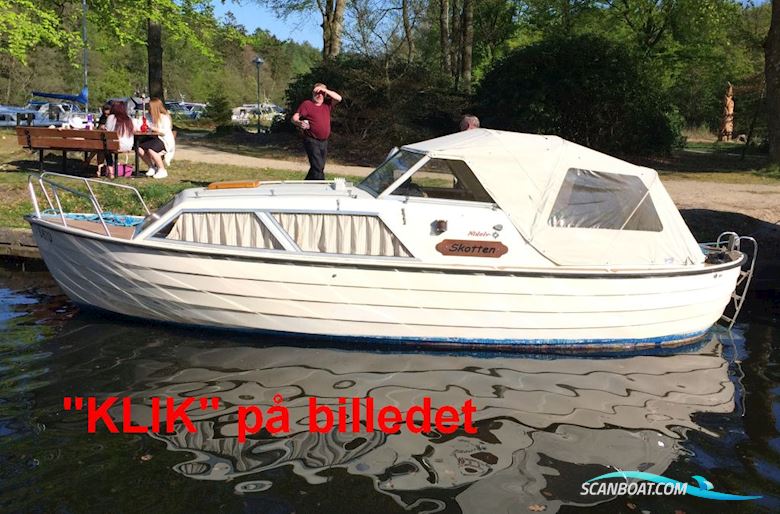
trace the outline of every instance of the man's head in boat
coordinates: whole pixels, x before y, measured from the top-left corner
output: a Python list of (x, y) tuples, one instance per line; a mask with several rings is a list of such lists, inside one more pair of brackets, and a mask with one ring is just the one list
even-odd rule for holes
[(473, 129), (480, 128), (480, 123), (478, 117), (470, 114), (467, 114), (462, 117), (459, 126), (460, 131), (465, 131)]

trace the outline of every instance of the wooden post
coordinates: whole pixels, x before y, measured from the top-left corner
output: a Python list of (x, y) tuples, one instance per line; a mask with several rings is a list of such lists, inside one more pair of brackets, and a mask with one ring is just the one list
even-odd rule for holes
[(723, 115), (719, 132), (718, 141), (731, 141), (733, 132), (734, 111), (733, 90), (733, 85), (729, 82), (724, 98), (724, 102)]

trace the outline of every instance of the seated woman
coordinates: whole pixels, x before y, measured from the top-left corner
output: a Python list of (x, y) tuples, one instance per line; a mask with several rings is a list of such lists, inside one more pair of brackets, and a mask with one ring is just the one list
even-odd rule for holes
[[(119, 139), (119, 153), (132, 152), (134, 139), (133, 132), (133, 124), (131, 119), (126, 112), (126, 106), (124, 102), (114, 102), (111, 106), (110, 113), (105, 122), (105, 129), (108, 131), (116, 131)], [(113, 154), (109, 153), (104, 156), (107, 166), (107, 177), (114, 179), (114, 167)], [(98, 169), (98, 176), (100, 176), (100, 166)]]
[(101, 114), (98, 120), (96, 128), (99, 129), (104, 129), (109, 115), (111, 114), (112, 101), (108, 101), (102, 106)]
[(149, 104), (149, 110), (152, 120), (151, 129), (161, 134), (156, 138), (151, 138), (144, 141), (138, 146), (138, 151), (140, 156), (149, 167), (149, 169), (146, 175), (158, 179), (167, 178), (167, 173), (163, 159), (163, 155), (174, 152), (175, 146), (175, 142), (172, 130), (173, 126), (171, 117), (160, 98), (152, 98)]
[[(110, 113), (111, 109), (111, 102), (109, 101), (103, 105), (99, 119), (95, 128), (99, 130), (101, 129), (105, 129), (105, 124)], [(85, 152), (84, 165), (88, 166), (92, 160), (99, 152)], [(98, 176), (100, 176), (100, 169), (102, 165), (101, 162), (98, 162)]]

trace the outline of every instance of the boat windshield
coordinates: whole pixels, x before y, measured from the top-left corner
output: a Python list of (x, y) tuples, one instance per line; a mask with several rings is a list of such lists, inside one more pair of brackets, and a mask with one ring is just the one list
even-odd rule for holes
[(175, 197), (146, 217), (140, 227), (136, 230), (136, 234), (140, 233), (153, 223), (161, 218), (174, 206), (176, 198)]
[(403, 150), (398, 150), (392, 157), (388, 159), (361, 182), (356, 186), (370, 193), (375, 197), (379, 195), (419, 161), (425, 155)]

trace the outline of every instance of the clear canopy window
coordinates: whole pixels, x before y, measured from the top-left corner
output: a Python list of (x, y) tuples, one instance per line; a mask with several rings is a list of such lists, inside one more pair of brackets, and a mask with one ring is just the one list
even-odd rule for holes
[(403, 150), (400, 150), (376, 169), (361, 182), (357, 186), (376, 197), (386, 189), (412, 167), (423, 158), (422, 154), (415, 153)]
[(663, 227), (648, 191), (639, 177), (572, 168), (567, 173), (547, 222), (552, 226), (566, 228), (587, 228), (621, 230), (661, 231)]
[(398, 195), (413, 196), (493, 203), (494, 201), (482, 186), (466, 163), (460, 160), (438, 159), (431, 159), (425, 163), (406, 181), (395, 189), (391, 194)]

